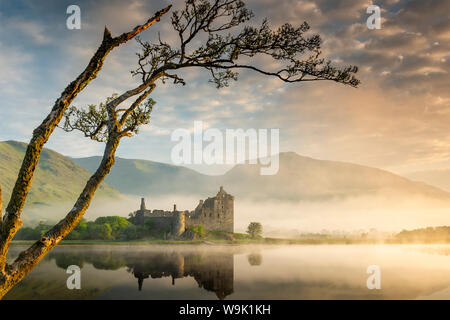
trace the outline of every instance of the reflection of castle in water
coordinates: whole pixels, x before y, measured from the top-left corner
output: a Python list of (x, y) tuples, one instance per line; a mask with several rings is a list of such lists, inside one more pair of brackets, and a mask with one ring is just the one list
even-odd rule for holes
[(187, 277), (193, 277), (197, 283), (199, 287), (211, 292), (215, 292), (219, 299), (223, 299), (234, 292), (234, 255), (230, 252), (190, 251), (179, 250), (167, 251), (133, 251), (86, 249), (80, 249), (72, 248), (69, 253), (66, 251), (58, 252), (58, 250), (52, 251), (49, 255), (49, 259), (55, 259), (56, 265), (64, 270), (71, 265), (76, 265), (83, 267), (85, 262), (91, 263), (95, 269), (104, 270), (116, 270), (126, 267), (128, 272), (132, 273), (138, 280), (138, 289), (142, 290), (144, 283), (144, 279), (152, 278), (154, 279), (159, 278), (172, 277), (172, 285), (175, 285), (176, 279)]
[(151, 259), (137, 263), (130, 270), (138, 280), (138, 289), (142, 290), (144, 279), (170, 277), (172, 278), (172, 285), (175, 285), (175, 280), (181, 278), (190, 276), (195, 279), (199, 287), (209, 291), (215, 292), (219, 299), (223, 299), (227, 296), (233, 293), (234, 269), (234, 260), (232, 254), (225, 255), (223, 254), (184, 254), (175, 252), (169, 253), (157, 253)]

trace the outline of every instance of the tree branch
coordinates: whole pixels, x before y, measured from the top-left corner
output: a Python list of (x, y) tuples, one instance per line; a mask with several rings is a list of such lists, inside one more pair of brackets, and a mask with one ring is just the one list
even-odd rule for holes
[(119, 122), (119, 125), (122, 127), (125, 123), (130, 114), (139, 106), (142, 102), (156, 87), (155, 83), (154, 85), (153, 83), (147, 91), (146, 91), (136, 99), (133, 103), (124, 113), (121, 118)]
[[(231, 30), (250, 20), (254, 17), (253, 13), (246, 8), (243, 0), (187, 0), (183, 9), (173, 12), (171, 22), (174, 29), (178, 34), (180, 43), (178, 48), (162, 42), (156, 43), (138, 41), (142, 48), (138, 61), (139, 67), (131, 73), (142, 75), (143, 79), (151, 78), (155, 73), (163, 72), (162, 81), (171, 77), (175, 82), (184, 84), (184, 80), (177, 74), (169, 74), (164, 71), (193, 67), (202, 67), (211, 73), (210, 81), (215, 83), (218, 88), (227, 86), (230, 80), (238, 80), (238, 69), (245, 69), (255, 71), (263, 75), (275, 77), (284, 82), (290, 83), (328, 80), (356, 87), (361, 83), (354, 75), (359, 70), (354, 66), (335, 67), (331, 62), (320, 57), (322, 40), (319, 34), (307, 35), (311, 28), (306, 21), (297, 26), (286, 23), (275, 29), (271, 28), (268, 20), (264, 19), (260, 26), (244, 25), (240, 32)], [(253, 58), (257, 56), (265, 56), (272, 59), (278, 69), (270, 69), (267, 65), (261, 66), (254, 65), (252, 62), (238, 63), (240, 57)], [(199, 36), (203, 31), (208, 37), (206, 42), (201, 41)], [(193, 49), (187, 50), (191, 44)]]

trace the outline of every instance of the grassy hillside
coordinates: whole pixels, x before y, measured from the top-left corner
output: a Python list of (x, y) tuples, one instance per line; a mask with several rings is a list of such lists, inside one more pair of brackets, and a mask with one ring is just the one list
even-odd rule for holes
[[(48, 149), (44, 149), (41, 155), (38, 167), (35, 174), (26, 206), (29, 207), (43, 205), (53, 205), (60, 202), (74, 201), (83, 188), (85, 183), (91, 174), (85, 169), (73, 162), (68, 158), (58, 153)], [(0, 142), (0, 184), (2, 187), (3, 198), (5, 208), (8, 201), (18, 173), (26, 148), (26, 144), (14, 141), (7, 141), (5, 142)], [(119, 197), (120, 193), (109, 185), (103, 184), (98, 191), (97, 197)]]

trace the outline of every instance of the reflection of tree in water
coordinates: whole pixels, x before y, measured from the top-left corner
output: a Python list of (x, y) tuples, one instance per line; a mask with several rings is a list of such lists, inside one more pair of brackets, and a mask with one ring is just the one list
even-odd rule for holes
[(85, 259), (81, 256), (66, 252), (60, 252), (56, 253), (51, 251), (48, 255), (49, 259), (50, 259), (54, 258), (55, 260), (56, 266), (65, 270), (71, 265), (75, 265), (80, 267), (81, 268), (83, 267), (84, 261)]
[(251, 266), (258, 266), (262, 264), (262, 255), (259, 253), (252, 253), (247, 256), (248, 261)]
[(233, 254), (229, 253), (191, 252), (180, 252), (174, 251), (170, 252), (128, 251), (104, 250), (71, 250), (71, 252), (63, 252), (53, 251), (49, 254), (49, 258), (55, 260), (57, 266), (64, 269), (73, 264), (81, 267), (84, 262), (91, 263), (96, 269), (105, 270), (115, 270), (124, 267), (138, 279), (138, 289), (142, 290), (144, 279), (172, 277), (172, 285), (175, 285), (175, 280), (181, 278), (190, 276), (195, 279), (199, 287), (211, 292), (215, 292), (219, 299), (223, 299), (234, 292), (233, 281), (234, 283), (234, 259)]
[(69, 252), (61, 252), (55, 251), (49, 253), (49, 259), (54, 259), (57, 266), (63, 269), (67, 269), (68, 266), (72, 265), (76, 265), (83, 268), (83, 263), (87, 262), (93, 265), (95, 269), (102, 270), (117, 270), (127, 265), (126, 257), (124, 257), (120, 254), (116, 254), (112, 251), (101, 251), (97, 250), (93, 251), (75, 250), (77, 251), (72, 250)]

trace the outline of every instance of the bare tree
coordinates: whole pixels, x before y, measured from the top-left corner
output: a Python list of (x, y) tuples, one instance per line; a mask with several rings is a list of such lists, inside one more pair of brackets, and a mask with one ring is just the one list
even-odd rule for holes
[[(38, 241), (29, 248), (21, 253), (13, 263), (7, 264), (6, 259), (10, 244), (14, 236), (22, 225), (21, 213), (25, 203), (39, 159), (43, 147), (69, 107), (75, 97), (95, 78), (102, 67), (104, 59), (113, 49), (130, 40), (159, 20), (166, 13), (170, 10), (170, 6), (158, 12), (145, 23), (136, 27), (131, 31), (113, 38), (109, 30), (105, 28), (102, 42), (85, 69), (74, 81), (69, 84), (56, 101), (51, 111), (40, 126), (36, 128), (26, 150), (24, 158), (3, 219), (0, 212), (0, 298), (4, 296), (7, 292), (35, 267), (44, 256), (48, 252), (62, 240), (78, 223), (87, 209), (96, 189), (107, 174), (114, 159), (104, 158), (102, 162), (103, 166), (90, 178), (72, 210), (68, 213), (66, 217), (57, 224)], [(114, 149), (118, 146), (112, 141), (106, 145), (108, 150)], [(1, 208), (1, 196), (0, 198), (0, 210)]]
[[(97, 188), (109, 172), (114, 163), (115, 153), (121, 139), (137, 133), (141, 125), (149, 123), (151, 111), (155, 101), (149, 97), (158, 84), (163, 84), (170, 80), (177, 84), (186, 84), (179, 71), (186, 68), (202, 68), (210, 73), (210, 81), (220, 88), (228, 85), (230, 80), (238, 80), (238, 70), (250, 70), (266, 76), (274, 77), (286, 83), (327, 80), (355, 87), (360, 83), (354, 76), (358, 67), (352, 66), (340, 68), (334, 66), (328, 61), (321, 57), (321, 39), (319, 35), (306, 35), (310, 28), (306, 22), (297, 27), (286, 23), (274, 31), (266, 20), (259, 26), (247, 25), (240, 27), (253, 18), (253, 14), (241, 0), (186, 0), (184, 9), (172, 12), (171, 25), (178, 38), (178, 44), (174, 47), (159, 37), (158, 42), (146, 42), (137, 37), (141, 50), (138, 54), (138, 67), (131, 73), (140, 80), (141, 84), (119, 95), (115, 94), (98, 105), (91, 105), (86, 108), (68, 107), (71, 101), (58, 99), (67, 103), (64, 109), (56, 108), (57, 119), (52, 120), (56, 115), (52, 112), (47, 120), (36, 130), (35, 134), (48, 131), (47, 121), (51, 121), (51, 132), (65, 113), (65, 120), (62, 128), (67, 131), (79, 130), (87, 137), (105, 144), (103, 158), (98, 168), (89, 180), (69, 214), (26, 251), (22, 252), (14, 263), (9, 265), (4, 261), (3, 281), (5, 289), (1, 291), (2, 279), (0, 274), (0, 297), (32, 269), (45, 254), (56, 245), (77, 225), (87, 208)], [(5, 233), (8, 245), (19, 226), (15, 213), (20, 211), (24, 205), (19, 203), (26, 192), (20, 192), (25, 187), (27, 192), (32, 179), (26, 180), (31, 167), (33, 173), (37, 163), (33, 151), (38, 145), (42, 149), (41, 139), (33, 136), (24, 163), (31, 161), (32, 165), (24, 165), (13, 193), (17, 193), (10, 210), (8, 205), (4, 226), (10, 226), (4, 230), (14, 230)], [(277, 69), (271, 70), (257, 64), (256, 56), (270, 59), (270, 65), (278, 65)], [(124, 102), (131, 98), (135, 99), (129, 106), (121, 107)]]

